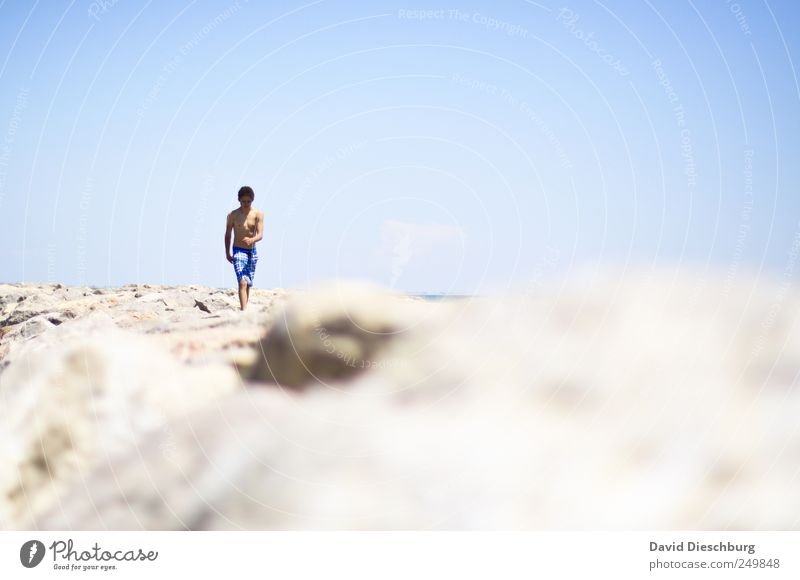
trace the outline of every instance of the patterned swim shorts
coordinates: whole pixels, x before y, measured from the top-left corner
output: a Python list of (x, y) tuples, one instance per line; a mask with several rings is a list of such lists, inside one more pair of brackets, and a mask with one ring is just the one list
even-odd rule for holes
[(232, 255), (234, 268), (238, 281), (245, 279), (248, 286), (252, 286), (254, 278), (256, 266), (258, 258), (256, 248), (249, 249), (234, 246)]

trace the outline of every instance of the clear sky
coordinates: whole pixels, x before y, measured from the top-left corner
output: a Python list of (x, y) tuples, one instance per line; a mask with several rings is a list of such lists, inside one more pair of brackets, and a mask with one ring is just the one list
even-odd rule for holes
[(132, 0), (3, 1), (0, 11), (0, 282), (54, 282), (103, 286), (139, 282), (233, 286), (236, 280), (222, 248), (226, 213), (235, 208), (238, 187), (250, 184), (266, 219), (255, 286), (298, 286), (334, 276), (360, 277), (406, 291), (474, 293), (500, 290), (599, 263), (626, 268), (681, 264), (738, 277), (748, 270), (793, 278), (800, 240), (800, 95), (798, 83), (800, 9), (796, 1), (710, 0), (437, 2), (427, 1), (136, 2)]

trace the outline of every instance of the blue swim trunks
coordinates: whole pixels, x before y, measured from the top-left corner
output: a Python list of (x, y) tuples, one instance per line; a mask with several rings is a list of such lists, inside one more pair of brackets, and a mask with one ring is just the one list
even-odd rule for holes
[(254, 278), (257, 261), (258, 260), (256, 248), (249, 249), (234, 246), (232, 256), (234, 269), (237, 277), (237, 281), (246, 280), (248, 286), (252, 286)]

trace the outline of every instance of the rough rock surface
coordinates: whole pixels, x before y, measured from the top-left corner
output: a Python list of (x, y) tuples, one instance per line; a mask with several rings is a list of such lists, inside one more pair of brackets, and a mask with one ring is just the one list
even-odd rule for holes
[[(282, 291), (253, 291), (249, 311), (239, 313), (230, 292), (212, 289), (135, 286), (113, 289), (67, 288), (57, 284), (41, 286), (0, 285), (0, 460), (4, 466), (0, 479), (0, 527), (25, 527), (42, 511), (56, 505), (61, 494), (69, 485), (77, 482), (97, 462), (136, 448), (140, 435), (165, 424), (169, 418), (190, 412), (240, 388), (243, 382), (235, 367), (254, 362), (254, 347), (262, 334), (271, 309)], [(199, 299), (216, 306), (215, 311), (204, 312), (194, 305)]]
[[(5, 471), (0, 482), (0, 524), (8, 528), (85, 529), (688, 529), (799, 529), (800, 381), (800, 292), (788, 283), (738, 280), (736, 286), (709, 273), (663, 272), (575, 279), (565, 284), (510, 295), (429, 303), (362, 285), (328, 285), (301, 292), (263, 292), (251, 313), (230, 308), (231, 295), (206, 289), (123, 288), (92, 295), (94, 302), (68, 308), (76, 315), (50, 327), (35, 317), (64, 310), (41, 298), (42, 309), (12, 326), (7, 353), (13, 359), (0, 376), (0, 413)], [(25, 289), (3, 290), (5, 308), (25, 302)], [(183, 292), (208, 306), (209, 313), (192, 304), (169, 292)], [(89, 343), (72, 343), (69, 332), (89, 335)], [(135, 304), (128, 293), (149, 297)], [(24, 336), (20, 324), (34, 323)]]
[(310, 293), (299, 293), (289, 299), (260, 343), (260, 351), (267, 356), (260, 356), (253, 370), (253, 378), (297, 388), (310, 384), (347, 379), (384, 361), (382, 354), (393, 343), (406, 338), (411, 334), (417, 336), (436, 331), (436, 323), (450, 311), (446, 304), (431, 304), (364, 283), (341, 282), (323, 286)]

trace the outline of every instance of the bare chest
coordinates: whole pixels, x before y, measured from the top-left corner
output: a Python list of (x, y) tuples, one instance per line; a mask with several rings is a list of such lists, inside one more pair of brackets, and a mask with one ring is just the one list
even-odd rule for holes
[(248, 233), (255, 232), (257, 221), (255, 212), (251, 212), (247, 215), (243, 215), (237, 212), (234, 212), (232, 217), (235, 230)]

